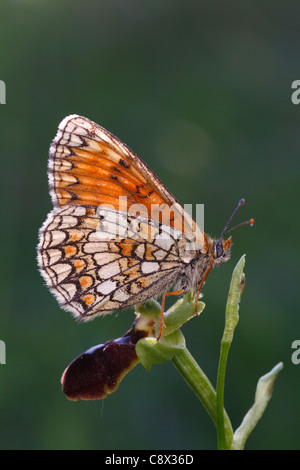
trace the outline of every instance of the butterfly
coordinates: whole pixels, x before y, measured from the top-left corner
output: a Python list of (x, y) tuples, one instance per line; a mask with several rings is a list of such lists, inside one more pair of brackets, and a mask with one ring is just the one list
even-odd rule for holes
[[(48, 168), (49, 188), (54, 208), (49, 214), (39, 232), (38, 263), (42, 276), (63, 309), (72, 313), (76, 318), (86, 321), (98, 316), (135, 305), (162, 294), (162, 313), (158, 339), (162, 334), (165, 299), (169, 295), (180, 295), (194, 289), (197, 293), (196, 303), (205, 280), (213, 266), (222, 264), (230, 258), (231, 237), (224, 241), (223, 235), (234, 214), (245, 203), (242, 198), (218, 240), (214, 240), (205, 233), (145, 163), (128, 147), (112, 134), (87, 118), (76, 115), (69, 115), (60, 123), (57, 134), (50, 147)], [(244, 223), (252, 225), (253, 219)]]

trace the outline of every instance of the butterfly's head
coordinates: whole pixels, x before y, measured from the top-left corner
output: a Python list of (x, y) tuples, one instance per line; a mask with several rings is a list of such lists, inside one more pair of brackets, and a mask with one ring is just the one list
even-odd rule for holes
[(231, 248), (232, 244), (232, 237), (230, 237), (226, 240), (215, 240), (213, 243), (213, 247), (214, 265), (218, 266), (221, 265), (230, 259)]
[(223, 235), (224, 235), (244, 225), (248, 225), (252, 226), (254, 223), (254, 219), (250, 219), (237, 225), (229, 230), (227, 228), (237, 211), (245, 204), (245, 200), (241, 198), (238, 204), (225, 226), (218, 240), (213, 241), (213, 249), (214, 265), (220, 265), (227, 261), (230, 257), (230, 253), (232, 244), (232, 237), (230, 236), (227, 240), (223, 241)]

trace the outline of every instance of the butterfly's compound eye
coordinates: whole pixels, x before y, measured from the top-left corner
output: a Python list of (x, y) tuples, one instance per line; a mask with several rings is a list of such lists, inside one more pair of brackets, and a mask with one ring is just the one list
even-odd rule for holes
[(219, 257), (223, 256), (224, 251), (223, 248), (223, 243), (221, 242), (217, 242), (215, 246), (215, 258), (221, 258)]

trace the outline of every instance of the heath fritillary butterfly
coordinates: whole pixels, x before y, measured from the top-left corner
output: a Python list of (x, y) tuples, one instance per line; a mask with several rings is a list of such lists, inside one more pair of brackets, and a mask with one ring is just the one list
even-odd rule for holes
[[(162, 315), (166, 296), (185, 293), (192, 288), (197, 291), (197, 297), (208, 273), (214, 265), (221, 265), (230, 258), (231, 237), (224, 241), (223, 235), (231, 217), (218, 240), (213, 240), (203, 232), (197, 224), (145, 163), (123, 143), (108, 131), (86, 118), (76, 115), (67, 116), (60, 124), (57, 134), (50, 148), (48, 171), (50, 192), (54, 208), (49, 214), (39, 233), (38, 262), (41, 273), (50, 289), (63, 309), (69, 311), (78, 319), (89, 320), (97, 316), (138, 304), (162, 294)], [(245, 201), (241, 200), (234, 213)], [(161, 319), (160, 338), (163, 323)], [(175, 290), (169, 292), (173, 285)]]

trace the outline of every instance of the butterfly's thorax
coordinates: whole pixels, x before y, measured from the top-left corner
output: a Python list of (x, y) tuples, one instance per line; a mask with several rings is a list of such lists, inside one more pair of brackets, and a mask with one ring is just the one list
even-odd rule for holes
[[(206, 270), (209, 265), (213, 264), (213, 253), (212, 240), (203, 233), (203, 242), (200, 250), (198, 247), (199, 245), (195, 241), (194, 246), (191, 244), (188, 245), (189, 249), (188, 250), (186, 246), (181, 248), (184, 254), (181, 258), (185, 260), (186, 264), (181, 274), (177, 284), (175, 288), (182, 289), (186, 292), (191, 289), (196, 290)], [(192, 245), (194, 249), (190, 249)]]

